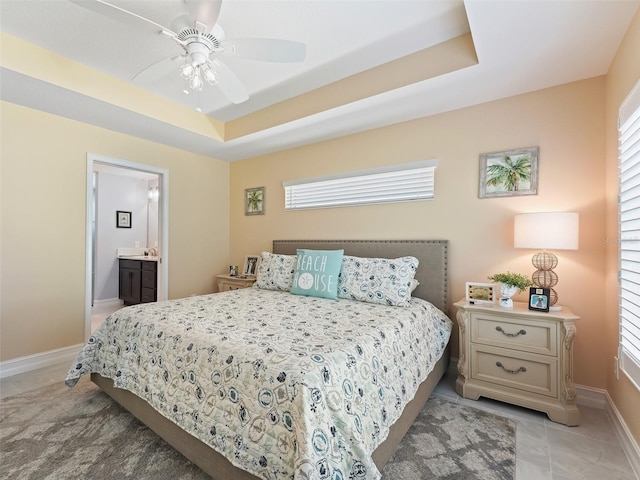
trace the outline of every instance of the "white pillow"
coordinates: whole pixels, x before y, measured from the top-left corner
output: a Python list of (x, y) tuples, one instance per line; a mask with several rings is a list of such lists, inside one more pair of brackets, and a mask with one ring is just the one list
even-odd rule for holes
[(345, 255), (342, 262), (342, 268), (338, 283), (338, 297), (370, 303), (404, 307), (409, 305), (414, 283), (414, 278), (419, 262), (417, 258), (409, 256), (394, 259), (374, 258), (364, 258)]
[(274, 254), (266, 251), (261, 253), (257, 270), (255, 286), (259, 288), (270, 290), (290, 291), (292, 287), (297, 256), (295, 255), (288, 255)]

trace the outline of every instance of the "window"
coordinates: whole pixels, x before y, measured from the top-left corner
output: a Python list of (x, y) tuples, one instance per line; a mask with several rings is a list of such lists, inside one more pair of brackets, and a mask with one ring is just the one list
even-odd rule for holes
[(428, 160), (406, 164), (322, 177), (284, 182), (285, 194), (285, 210), (334, 207), (425, 200), (433, 198), (434, 194), (434, 175), (438, 160)]
[(640, 82), (638, 82), (623, 103), (619, 113), (619, 153), (620, 175), (619, 218), (620, 252), (620, 350), (619, 355), (621, 368), (634, 384), (640, 390)]

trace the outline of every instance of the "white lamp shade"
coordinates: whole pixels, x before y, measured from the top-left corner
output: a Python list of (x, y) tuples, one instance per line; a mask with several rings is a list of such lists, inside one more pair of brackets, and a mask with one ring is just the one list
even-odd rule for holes
[(577, 250), (579, 243), (579, 214), (572, 212), (543, 212), (541, 213), (529, 213), (516, 215), (514, 219), (514, 248), (520, 248), (562, 250)]

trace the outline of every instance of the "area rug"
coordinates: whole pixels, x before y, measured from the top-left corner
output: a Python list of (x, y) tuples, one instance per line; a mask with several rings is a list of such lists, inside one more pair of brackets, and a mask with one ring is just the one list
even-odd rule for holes
[[(124, 480), (204, 480), (210, 478), (85, 378), (74, 388), (70, 389), (60, 383), (0, 401), (0, 478), (27, 480), (61, 479)], [(515, 423), (511, 420), (432, 396), (384, 470), (382, 480), (421, 480), (434, 479), (467, 480), (507, 480), (515, 477)]]

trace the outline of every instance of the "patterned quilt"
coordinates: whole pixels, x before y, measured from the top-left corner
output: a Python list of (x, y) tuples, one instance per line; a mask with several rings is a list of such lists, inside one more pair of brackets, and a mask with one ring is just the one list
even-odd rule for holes
[(132, 306), (120, 310), (108, 317), (76, 358), (66, 378), (66, 385), (74, 386), (81, 375), (94, 372), (114, 380), (114, 384), (145, 399), (157, 411), (228, 458), (235, 465), (265, 480), (304, 479), (380, 479), (380, 474), (370, 456), (386, 435), (444, 351), (453, 325), (443, 313), (426, 301), (413, 298), (408, 308), (390, 307), (348, 300), (329, 300), (255, 288)]

